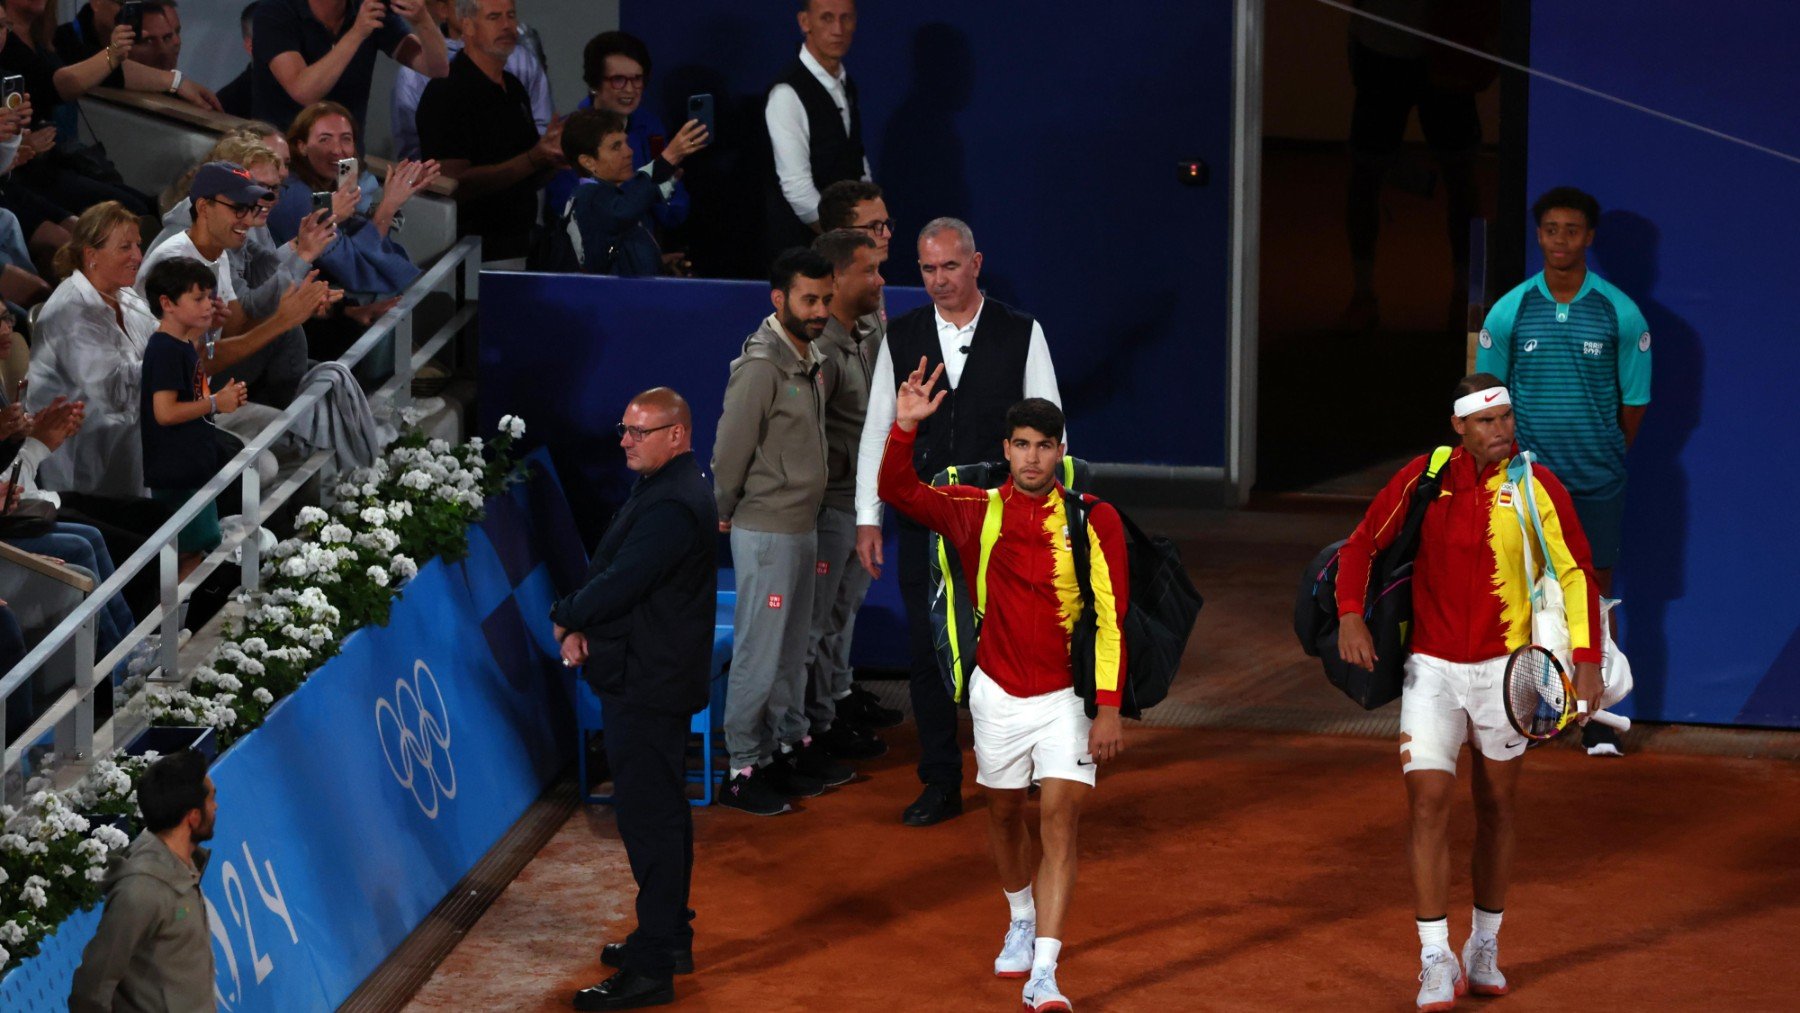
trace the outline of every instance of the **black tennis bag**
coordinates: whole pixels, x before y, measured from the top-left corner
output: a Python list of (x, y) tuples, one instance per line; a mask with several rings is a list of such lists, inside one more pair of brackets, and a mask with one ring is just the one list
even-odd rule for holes
[(1364, 615), (1377, 657), (1372, 671), (1344, 661), (1338, 650), (1337, 578), (1340, 553), (1344, 539), (1325, 547), (1308, 565), (1301, 578), (1294, 609), (1294, 630), (1304, 652), (1321, 660), (1328, 680), (1367, 711), (1380, 707), (1401, 696), (1412, 618), (1411, 583), (1419, 536), (1426, 510), (1439, 493), (1442, 469), (1453, 451), (1449, 446), (1435, 449), (1416, 485), (1403, 525), (1394, 542), (1378, 554), (1370, 570), (1370, 584), (1365, 597)]
[[(1126, 656), (1120, 712), (1123, 717), (1141, 718), (1142, 712), (1164, 700), (1178, 671), (1203, 599), (1188, 577), (1175, 544), (1167, 537), (1147, 535), (1122, 511), (1116, 509), (1126, 535), (1129, 573), (1129, 597), (1122, 630)], [(1096, 616), (1090, 576), (1087, 516), (1092, 507), (1073, 495), (1066, 500), (1074, 567), (1086, 607), (1072, 632), (1070, 649), (1074, 687), (1083, 700), (1090, 718), (1097, 714), (1095, 679)]]

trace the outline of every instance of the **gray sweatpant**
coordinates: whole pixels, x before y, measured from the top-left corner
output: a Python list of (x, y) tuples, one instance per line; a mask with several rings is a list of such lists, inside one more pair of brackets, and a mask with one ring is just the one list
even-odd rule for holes
[(732, 771), (769, 762), (779, 742), (795, 743), (806, 734), (805, 706), (807, 639), (811, 615), (817, 552), (816, 532), (785, 534), (755, 531), (733, 526), (730, 536), (736, 579), (733, 655), (730, 669), (724, 730)]
[(849, 695), (853, 673), (850, 660), (856, 616), (870, 588), (871, 576), (862, 565), (856, 551), (856, 523), (854, 511), (824, 507), (818, 519), (818, 561), (807, 665), (807, 715), (814, 735), (829, 729), (834, 721), (837, 701)]

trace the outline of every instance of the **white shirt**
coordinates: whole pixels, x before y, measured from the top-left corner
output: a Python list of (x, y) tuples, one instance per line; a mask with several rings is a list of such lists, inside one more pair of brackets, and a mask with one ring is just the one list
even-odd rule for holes
[[(222, 250), (218, 258), (209, 260), (202, 256), (193, 242), (190, 232), (185, 230), (174, 234), (151, 248), (144, 256), (135, 286), (136, 293), (148, 303), (144, 290), (145, 281), (152, 267), (163, 260), (184, 256), (198, 260), (211, 268), (217, 281), (216, 293), (221, 300), (228, 305), (238, 300), (234, 285), (229, 250)], [(202, 357), (207, 355), (205, 348), (222, 337), (219, 328), (205, 334)]]
[[(803, 223), (811, 224), (818, 220), (819, 192), (813, 181), (810, 160), (810, 125), (802, 102), (792, 86), (781, 82), (770, 90), (765, 111), (765, 120), (773, 148), (776, 172), (783, 196)], [(841, 64), (837, 76), (831, 75), (803, 45), (800, 51), (800, 61), (828, 92), (839, 109), (846, 133), (851, 129), (851, 112), (846, 87), (847, 71)], [(865, 154), (862, 179), (868, 181), (873, 177)]]
[(40, 408), (59, 395), (86, 402), (85, 425), (38, 466), (38, 484), (45, 488), (113, 496), (137, 496), (143, 493), (142, 453), (138, 422), (143, 354), (149, 338), (157, 329), (157, 321), (136, 291), (128, 288), (116, 292), (125, 327), (83, 273), (77, 271), (56, 288), (41, 310), (33, 336), (29, 401)]
[[(887, 438), (895, 420), (897, 399), (893, 365), (887, 338), (882, 340), (872, 374), (870, 399), (858, 450), (856, 501), (857, 525), (881, 525), (883, 508), (878, 494), (878, 473)], [(1022, 398), (1044, 398), (1062, 407), (1054, 368), (1041, 324), (1034, 319), (1024, 370)], [(958, 385), (969, 354), (962, 349), (971, 346), (986, 298), (966, 326), (958, 327), (946, 320), (935, 307), (933, 314), (945, 369), (943, 380), (953, 391)], [(1064, 443), (1069, 441), (1065, 428)]]
[[(417, 110), (422, 93), (431, 78), (401, 64), (396, 71), (391, 100), (391, 127), (395, 158), (419, 160), (422, 156), (416, 124)], [(555, 114), (549, 77), (530, 47), (520, 43), (509, 57), (502, 69), (518, 78), (530, 97), (531, 113), (541, 137)], [(446, 39), (449, 56), (453, 57), (465, 47), (462, 41)]]

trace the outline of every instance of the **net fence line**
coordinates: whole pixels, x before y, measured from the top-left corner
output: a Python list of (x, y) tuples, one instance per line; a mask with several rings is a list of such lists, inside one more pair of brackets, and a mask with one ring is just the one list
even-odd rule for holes
[(1495, 64), (1602, 100), (1799, 166), (1800, 156), (1776, 149), (1563, 77), (1434, 34), (1402, 22), (1362, 10), (1343, 0), (1310, 0), (1314, 3), (1339, 10), (1356, 17), (1441, 45)]

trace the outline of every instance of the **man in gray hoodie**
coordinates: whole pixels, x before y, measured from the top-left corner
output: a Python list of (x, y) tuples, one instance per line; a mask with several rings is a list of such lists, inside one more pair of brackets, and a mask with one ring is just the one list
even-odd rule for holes
[(136, 790), (145, 828), (123, 853), (114, 855), (104, 880), (105, 906), (101, 921), (73, 977), (69, 1006), (71, 1013), (108, 1013), (112, 1011), (214, 1011), (214, 968), (210, 929), (199, 882), (210, 853), (198, 844), (212, 838), (217, 806), (205, 756), (185, 749), (155, 761), (141, 777)]
[(796, 247), (778, 257), (770, 273), (774, 311), (744, 343), (742, 354), (732, 362), (711, 463), (721, 531), (729, 531), (736, 582), (733, 659), (724, 727), (732, 774), (721, 797), (722, 803), (762, 816), (787, 811), (786, 798), (817, 796), (827, 784), (848, 781), (854, 772), (830, 761), (809, 739), (805, 707), (807, 645), (817, 559), (816, 520), (826, 487), (827, 461), (823, 408), (828, 395), (815, 342), (825, 329), (834, 288), (832, 265), (814, 251)]

